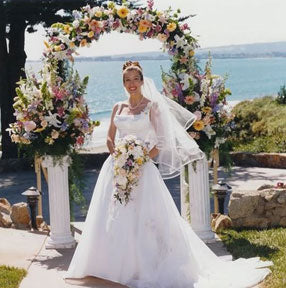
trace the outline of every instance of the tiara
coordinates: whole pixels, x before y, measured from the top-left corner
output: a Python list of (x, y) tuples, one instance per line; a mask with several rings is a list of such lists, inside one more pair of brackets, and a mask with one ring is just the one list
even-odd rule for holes
[(140, 69), (138, 70), (142, 71), (142, 69), (138, 61), (128, 61), (124, 63), (123, 66), (123, 71), (125, 71), (127, 69), (133, 67), (131, 68)]

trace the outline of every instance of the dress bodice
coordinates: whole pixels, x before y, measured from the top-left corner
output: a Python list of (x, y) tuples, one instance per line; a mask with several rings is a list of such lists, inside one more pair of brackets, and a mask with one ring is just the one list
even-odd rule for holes
[(118, 132), (118, 137), (121, 138), (127, 135), (133, 135), (147, 143), (150, 149), (156, 144), (156, 135), (154, 127), (151, 122), (150, 117), (150, 111), (152, 104), (150, 101), (143, 110), (139, 114), (133, 115), (119, 114), (117, 113), (114, 118), (114, 123), (117, 128)]

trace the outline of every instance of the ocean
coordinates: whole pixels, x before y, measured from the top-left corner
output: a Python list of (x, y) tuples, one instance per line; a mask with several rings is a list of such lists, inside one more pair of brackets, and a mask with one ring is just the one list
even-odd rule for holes
[[(232, 95), (228, 97), (229, 102), (235, 103), (240, 101), (268, 95), (276, 94), (282, 85), (286, 84), (286, 58), (242, 58), (238, 59), (212, 59), (212, 70), (214, 74), (218, 74), (227, 77), (226, 86), (231, 89)], [(79, 62), (75, 62), (75, 67), (79, 72), (82, 77), (89, 75), (89, 82), (86, 97), (90, 113), (92, 119), (101, 121), (101, 125), (97, 127), (91, 139), (86, 145), (89, 147), (96, 147), (104, 145), (111, 112), (113, 105), (117, 102), (127, 98), (122, 85), (122, 66), (125, 61), (97, 61), (83, 61)], [(145, 75), (153, 79), (158, 89), (162, 90), (161, 75), (161, 70), (168, 71), (171, 65), (171, 60), (142, 60), (140, 63), (143, 69)], [(41, 62), (27, 62), (26, 68), (31, 69), (36, 72), (41, 68)], [(202, 69), (204, 67), (206, 60), (200, 60), (199, 64)]]

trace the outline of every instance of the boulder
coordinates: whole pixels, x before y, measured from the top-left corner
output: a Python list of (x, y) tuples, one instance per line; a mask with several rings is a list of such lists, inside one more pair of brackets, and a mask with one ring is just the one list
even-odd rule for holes
[(27, 203), (21, 202), (19, 203), (17, 203), (12, 206), (11, 218), (16, 229), (23, 229), (30, 228), (30, 218), (29, 211), (27, 205)]
[(219, 232), (227, 228), (233, 227), (232, 226), (232, 221), (229, 216), (220, 214), (218, 213), (214, 219), (212, 221), (211, 225), (214, 232)]
[(253, 215), (249, 217), (245, 217), (243, 220), (243, 225), (240, 225), (244, 227), (255, 228), (259, 227), (260, 228), (267, 228), (271, 222), (269, 218), (258, 216)]
[(0, 212), (0, 227), (9, 228), (11, 227), (12, 223), (12, 221), (10, 215), (2, 212)]
[(0, 198), (0, 212), (5, 212), (3, 213), (10, 214), (11, 212), (11, 206), (9, 202), (6, 198)]

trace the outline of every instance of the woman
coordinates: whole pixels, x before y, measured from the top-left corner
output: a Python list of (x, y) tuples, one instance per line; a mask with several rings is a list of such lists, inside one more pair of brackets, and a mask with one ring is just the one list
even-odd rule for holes
[[(113, 155), (109, 157), (104, 164), (99, 175), (91, 202), (83, 233), (65, 278), (80, 278), (90, 275), (121, 283), (129, 287), (144, 288), (171, 288), (202, 287), (210, 288), (251, 287), (264, 279), (271, 271), (267, 268), (262, 268), (273, 264), (269, 262), (262, 262), (258, 258), (244, 259), (239, 259), (233, 262), (224, 262), (219, 258), (198, 238), (189, 225), (180, 215), (161, 176), (169, 178), (179, 175), (181, 166), (204, 157), (197, 145), (185, 131), (195, 119), (194, 115), (174, 102), (161, 95), (150, 80), (143, 77), (142, 69), (138, 62), (129, 61), (123, 65), (123, 83), (129, 97), (127, 101), (116, 104), (113, 109), (107, 140), (107, 145), (111, 155), (113, 154), (116, 146), (115, 136), (118, 131), (120, 140), (127, 135), (133, 135), (145, 142), (149, 150), (149, 157), (154, 161), (149, 161), (142, 166), (140, 179), (137, 186), (131, 192), (131, 200), (125, 205), (115, 201), (114, 192)], [(158, 170), (154, 162), (158, 164)]]

